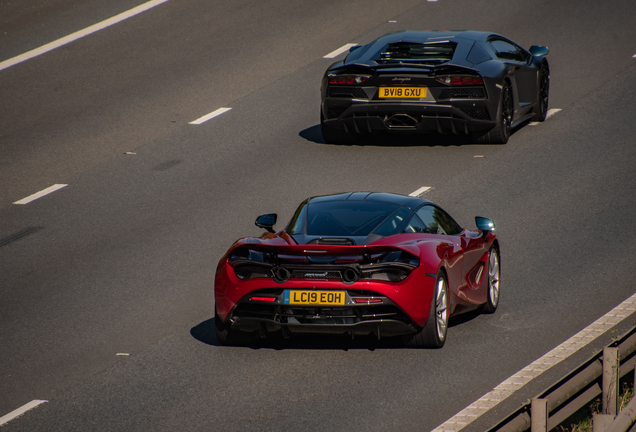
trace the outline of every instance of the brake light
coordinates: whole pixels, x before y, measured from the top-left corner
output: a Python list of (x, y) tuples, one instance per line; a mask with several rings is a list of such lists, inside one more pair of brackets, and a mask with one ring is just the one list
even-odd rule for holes
[(436, 78), (437, 81), (444, 84), (453, 86), (460, 85), (483, 85), (483, 80), (481, 77), (467, 76), (444, 76)]
[(329, 76), (329, 85), (355, 85), (360, 84), (368, 80), (370, 78), (366, 76), (360, 76), (338, 75)]
[(250, 300), (256, 301), (273, 302), (276, 300), (276, 297), (251, 297)]

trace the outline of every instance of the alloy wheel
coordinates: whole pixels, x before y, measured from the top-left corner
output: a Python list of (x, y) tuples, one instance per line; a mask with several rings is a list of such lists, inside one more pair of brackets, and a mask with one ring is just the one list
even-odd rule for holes
[(440, 341), (444, 341), (448, 325), (448, 295), (445, 278), (440, 277), (437, 283), (435, 312), (436, 310), (436, 324), (437, 334)]
[(489, 261), (489, 276), (488, 274), (489, 282), (489, 295), (493, 306), (496, 307), (498, 303), (499, 299), (500, 291), (500, 280), (499, 282), (500, 275), (499, 260), (498, 256), (497, 251), (493, 249), (490, 254)]

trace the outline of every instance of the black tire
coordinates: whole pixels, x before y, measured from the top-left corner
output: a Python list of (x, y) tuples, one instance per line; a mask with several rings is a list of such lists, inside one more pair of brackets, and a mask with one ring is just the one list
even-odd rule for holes
[(335, 129), (330, 127), (324, 123), (324, 116), (321, 108), (320, 116), (321, 124), (320, 122), (322, 136), (325, 143), (330, 144), (340, 144), (351, 143), (355, 141), (355, 137), (353, 135), (342, 130)]
[(514, 106), (513, 101), (512, 90), (508, 83), (503, 82), (496, 122), (496, 126), (484, 134), (474, 136), (474, 138), (477, 143), (493, 144), (506, 144), (510, 136)]
[(449, 313), (448, 305), (449, 296), (447, 279), (442, 271), (437, 277), (433, 299), (431, 303), (429, 317), (425, 326), (415, 334), (404, 336), (404, 343), (407, 347), (418, 348), (430, 348), (437, 349), (443, 347), (446, 339), (448, 325)]
[(227, 324), (221, 321), (215, 309), (215, 328), (218, 341), (225, 346), (248, 346), (253, 345), (256, 339), (253, 334), (239, 331), (231, 329)]
[(546, 119), (548, 110), (549, 96), (550, 74), (548, 65), (544, 62), (539, 72), (537, 95), (537, 104), (533, 111), (535, 115), (534, 121), (542, 122)]
[(498, 249), (494, 246), (489, 250), (488, 268), (488, 272), (486, 276), (488, 279), (487, 296), (487, 300), (482, 309), (482, 313), (491, 314), (495, 312), (498, 306), (500, 299), (500, 257)]

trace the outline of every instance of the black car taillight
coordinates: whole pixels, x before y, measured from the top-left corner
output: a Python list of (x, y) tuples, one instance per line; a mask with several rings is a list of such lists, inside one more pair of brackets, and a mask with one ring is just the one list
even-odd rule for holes
[(329, 85), (357, 85), (361, 84), (366, 81), (371, 77), (368, 76), (346, 75), (333, 75), (329, 77)]
[(483, 80), (481, 77), (469, 76), (443, 76), (435, 78), (437, 81), (444, 84), (454, 86), (461, 86), (472, 85), (470, 86), (479, 85), (483, 85)]

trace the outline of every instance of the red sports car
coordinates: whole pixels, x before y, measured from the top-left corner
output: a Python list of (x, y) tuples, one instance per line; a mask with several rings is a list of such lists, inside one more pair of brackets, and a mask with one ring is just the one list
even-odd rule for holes
[(450, 215), (426, 199), (385, 193), (351, 192), (310, 198), (302, 202), (285, 228), (275, 233), (276, 214), (261, 215), (256, 220), (256, 225), (268, 231), (258, 238), (244, 238), (237, 240), (219, 262), (215, 280), (215, 322), (218, 341), (225, 345), (244, 345), (271, 334), (293, 335), (309, 333), (371, 335), (381, 338), (401, 336), (408, 347), (441, 348), (445, 343), (449, 317), (479, 308), (486, 313), (493, 313), (498, 306), (500, 290), (500, 264), (499, 243), (494, 231), (494, 223), (486, 218), (476, 217), (477, 231), (462, 229)]

